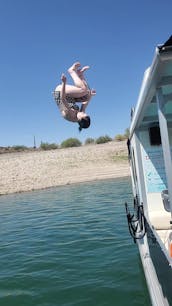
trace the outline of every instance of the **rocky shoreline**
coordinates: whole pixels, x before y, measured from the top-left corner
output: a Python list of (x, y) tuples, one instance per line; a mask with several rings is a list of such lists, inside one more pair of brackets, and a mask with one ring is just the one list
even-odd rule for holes
[(70, 184), (87, 182), (90, 181), (114, 178), (121, 177), (125, 177), (130, 175), (128, 159), (127, 158), (127, 149), (126, 142), (117, 142), (113, 141), (105, 144), (95, 144), (63, 149), (59, 149), (47, 151), (33, 151), (29, 152), (7, 153), (0, 155), (1, 182), (0, 185), (0, 195), (29, 191)]

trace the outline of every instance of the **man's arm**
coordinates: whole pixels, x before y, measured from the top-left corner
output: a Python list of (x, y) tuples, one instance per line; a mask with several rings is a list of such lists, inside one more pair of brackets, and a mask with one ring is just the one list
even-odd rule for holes
[(63, 102), (64, 102), (66, 95), (65, 94), (66, 80), (67, 80), (65, 75), (63, 73), (61, 77), (62, 83), (61, 94), (61, 98)]
[(93, 88), (90, 92), (89, 99), (86, 101), (82, 102), (82, 104), (80, 110), (81, 112), (85, 112), (86, 109), (92, 97), (92, 96), (96, 95), (96, 92)]
[(65, 75), (63, 73), (61, 77), (62, 82), (61, 93), (61, 99), (66, 108), (69, 109), (68, 103), (66, 101), (66, 94), (65, 90), (66, 86), (66, 81), (67, 79)]
[(91, 96), (90, 99), (88, 101), (82, 102), (80, 110), (80, 112), (85, 112), (86, 108), (87, 107), (89, 102), (90, 102)]

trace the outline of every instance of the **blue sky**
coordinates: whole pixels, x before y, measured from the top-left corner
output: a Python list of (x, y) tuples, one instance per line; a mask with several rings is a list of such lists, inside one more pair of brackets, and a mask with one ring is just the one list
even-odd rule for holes
[[(172, 0), (89, 0), (85, 1), (77, 0), (0, 0), (0, 40), (1, 44), (0, 69), (0, 102), (1, 106), (0, 119), (0, 146), (24, 145), (33, 146), (34, 135), (38, 146), (41, 141), (60, 144), (64, 140), (71, 137), (79, 138), (83, 143), (88, 137), (96, 138), (106, 134), (113, 138), (116, 134), (123, 133), (130, 123), (130, 109), (136, 104), (143, 76), (144, 70), (151, 64), (156, 46), (166, 41), (172, 33)], [(91, 127), (79, 133), (77, 124), (71, 123), (62, 118), (51, 94), (59, 80), (62, 72), (66, 73), (69, 66), (77, 60), (82, 64), (92, 66), (86, 74), (90, 86), (96, 89), (97, 95), (91, 101), (86, 112), (91, 116), (92, 122)], [(72, 83), (69, 76), (67, 82)]]

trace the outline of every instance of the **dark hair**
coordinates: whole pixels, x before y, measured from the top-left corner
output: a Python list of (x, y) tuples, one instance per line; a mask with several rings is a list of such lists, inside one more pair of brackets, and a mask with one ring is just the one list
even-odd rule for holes
[(87, 116), (78, 121), (79, 127), (79, 131), (81, 131), (83, 127), (84, 128), (88, 128), (90, 125), (90, 118), (91, 117)]

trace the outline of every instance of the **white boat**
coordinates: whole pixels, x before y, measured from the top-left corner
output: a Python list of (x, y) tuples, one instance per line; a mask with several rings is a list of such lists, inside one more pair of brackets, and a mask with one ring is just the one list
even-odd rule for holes
[(126, 203), (126, 207), (129, 229), (134, 241), (137, 242), (149, 292), (151, 301), (153, 306), (163, 306), (172, 305), (172, 159), (171, 155), (172, 151), (172, 35), (164, 45), (157, 46), (152, 64), (145, 72), (136, 108), (132, 111), (131, 116), (130, 137), (128, 141), (129, 156), (134, 200), (134, 213), (131, 214)]

